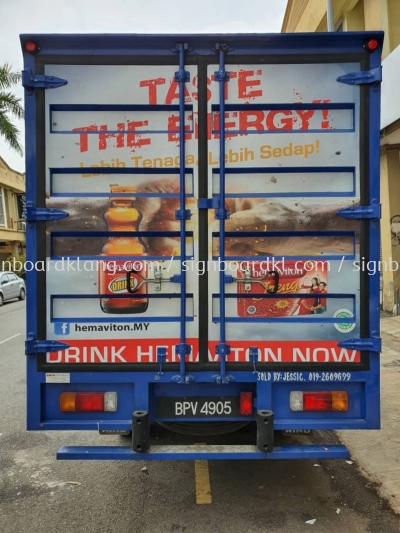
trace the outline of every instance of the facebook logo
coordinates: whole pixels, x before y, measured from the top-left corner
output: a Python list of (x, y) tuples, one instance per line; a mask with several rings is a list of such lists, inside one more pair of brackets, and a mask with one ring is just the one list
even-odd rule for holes
[(58, 322), (54, 324), (54, 330), (55, 334), (60, 335), (69, 335), (70, 331), (70, 327), (69, 323), (60, 323)]

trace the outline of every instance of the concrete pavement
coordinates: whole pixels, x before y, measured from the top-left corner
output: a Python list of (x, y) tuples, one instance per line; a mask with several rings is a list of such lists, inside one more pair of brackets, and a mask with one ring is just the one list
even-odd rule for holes
[(381, 429), (368, 431), (344, 431), (338, 432), (339, 437), (348, 448), (363, 473), (374, 483), (380, 494), (388, 500), (395, 511), (400, 514), (400, 316), (381, 319), (381, 333), (383, 348), (381, 356)]
[[(311, 532), (316, 533), (400, 533), (400, 520), (391, 510), (386, 500), (378, 497), (374, 485), (359, 474), (356, 464), (348, 464), (345, 460), (302, 461), (209, 461), (209, 472), (212, 504), (196, 505), (196, 472), (192, 461), (158, 462), (124, 462), (56, 461), (55, 452), (60, 445), (84, 445), (121, 444), (118, 437), (100, 436), (95, 432), (25, 432), (25, 369), (24, 340), (25, 302), (10, 302), (0, 309), (0, 533), (40, 533), (56, 531), (60, 533), (111, 533), (125, 531), (140, 533), (289, 533)], [(159, 444), (172, 444), (174, 436), (160, 430), (157, 436)], [(255, 436), (245, 429), (234, 436), (244, 444)], [(316, 433), (311, 437), (314, 442), (327, 442), (326, 436)], [(292, 438), (309, 439), (305, 436)]]

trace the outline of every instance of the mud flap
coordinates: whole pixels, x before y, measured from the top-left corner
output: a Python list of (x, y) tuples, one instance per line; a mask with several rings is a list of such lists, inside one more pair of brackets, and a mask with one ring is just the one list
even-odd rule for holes
[(272, 452), (274, 447), (274, 421), (273, 412), (269, 410), (258, 410), (256, 418), (257, 424), (257, 450), (264, 452)]
[(148, 415), (147, 411), (134, 411), (132, 417), (132, 447), (133, 451), (139, 453), (143, 453), (148, 451), (150, 447), (149, 426), (149, 422)]

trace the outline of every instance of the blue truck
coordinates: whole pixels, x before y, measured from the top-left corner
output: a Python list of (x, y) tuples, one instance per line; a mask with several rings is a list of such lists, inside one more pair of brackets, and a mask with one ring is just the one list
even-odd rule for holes
[[(340, 33), (331, 34), (124, 35), (21, 35), (26, 118), (27, 358), (27, 431), (78, 430), (123, 436), (121, 446), (62, 446), (57, 453), (58, 460), (263, 459), (344, 458), (350, 453), (339, 444), (281, 444), (279, 433), (380, 428), (379, 269), (369, 267), (380, 260), (380, 101), (382, 32)], [(154, 437), (154, 429), (161, 426), (174, 433), (173, 444), (163, 445)], [(187, 443), (187, 436), (219, 437), (217, 444)], [(232, 444), (231, 434), (245, 427), (250, 440)]]

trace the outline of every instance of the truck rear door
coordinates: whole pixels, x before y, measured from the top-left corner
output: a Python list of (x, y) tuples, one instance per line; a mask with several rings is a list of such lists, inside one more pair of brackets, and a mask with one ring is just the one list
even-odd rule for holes
[(72, 57), (62, 37), (56, 47), (49, 36), (41, 39), (45, 57), (28, 58), (26, 63), (59, 87), (36, 90), (36, 166), (28, 168), (30, 205), (46, 208), (41, 215), (31, 210), (31, 259), (46, 263), (46, 272), (30, 272), (37, 311), (45, 311), (46, 321), (31, 319), (33, 338), (29, 350), (37, 356), (29, 368), (30, 391), (34, 397), (43, 386), (49, 393), (41, 407), (27, 413), (32, 429), (44, 418), (68, 422), (47, 401), (56, 400), (62, 382), (90, 383), (94, 391), (104, 380), (119, 386), (130, 402), (117, 419), (128, 419), (132, 410), (130, 383), (160, 381), (201, 385), (203, 395), (214, 385), (251, 382), (258, 409), (274, 409), (277, 427), (284, 429), (317, 425), (315, 416), (296, 421), (289, 405), (289, 380), (312, 389), (353, 390), (352, 412), (335, 417), (335, 427), (377, 426), (378, 414), (366, 395), (378, 402), (378, 284), (365, 265), (379, 258), (379, 188), (375, 172), (379, 150), (376, 115), (371, 106), (375, 101), (366, 71), (372, 70), (375, 56), (362, 47), (366, 37), (333, 36), (332, 44), (321, 46), (315, 35), (303, 44), (278, 40), (275, 44), (244, 38), (193, 37), (180, 44), (164, 36), (156, 41), (133, 39), (129, 54), (93, 41), (96, 52), (90, 59), (83, 48)]

